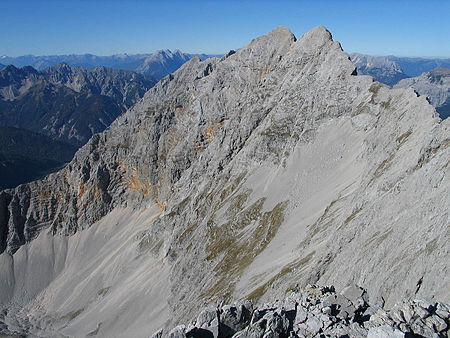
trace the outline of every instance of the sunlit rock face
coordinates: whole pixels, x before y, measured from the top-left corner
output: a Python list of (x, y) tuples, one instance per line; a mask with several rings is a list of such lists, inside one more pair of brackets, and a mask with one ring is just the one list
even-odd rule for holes
[(297, 39), (286, 27), (279, 27), (223, 58), (193, 59), (148, 91), (145, 97), (77, 152), (72, 162), (61, 171), (39, 181), (0, 193), (1, 262), (1, 303), (9, 312), (0, 319), (10, 331), (39, 334), (148, 336), (162, 327), (169, 328), (192, 319), (206, 305), (247, 298), (257, 304), (283, 297), (285, 293), (309, 283), (334, 284), (339, 290), (352, 283), (366, 288), (370, 303), (391, 305), (404, 298), (436, 298), (448, 302), (449, 268), (448, 208), (450, 196), (448, 176), (449, 142), (449, 121), (442, 121), (424, 97), (418, 97), (412, 89), (391, 89), (367, 76), (356, 76), (355, 67), (324, 27), (318, 27)]
[(419, 76), (402, 80), (395, 85), (394, 88), (405, 88), (412, 87), (421, 95), (427, 96), (430, 102), (436, 109), (442, 119), (444, 119), (450, 116), (450, 68), (441, 67), (428, 72), (424, 72)]

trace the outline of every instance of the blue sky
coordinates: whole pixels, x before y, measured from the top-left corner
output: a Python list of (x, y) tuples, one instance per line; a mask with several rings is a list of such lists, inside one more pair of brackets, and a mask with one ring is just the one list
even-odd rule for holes
[(331, 31), (334, 39), (340, 41), (345, 51), (379, 55), (450, 57), (450, 0), (405, 1), (401, 0), (366, 0), (264, 1), (235, 0), (225, 1), (187, 1), (101, 0), (0, 0), (0, 55), (15, 56), (29, 54), (39, 55), (92, 53), (99, 55), (147, 53), (160, 49), (177, 49), (192, 53), (223, 53), (230, 49), (238, 49), (255, 37), (266, 33), (279, 25), (287, 26), (298, 37), (317, 25), (323, 25)]

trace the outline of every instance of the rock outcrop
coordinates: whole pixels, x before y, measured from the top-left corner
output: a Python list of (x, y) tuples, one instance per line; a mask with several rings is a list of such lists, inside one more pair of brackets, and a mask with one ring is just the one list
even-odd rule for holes
[[(140, 336), (190, 320), (205, 305), (250, 298), (256, 305), (282, 298), (287, 291), (310, 284), (334, 284), (339, 290), (354, 282), (368, 290), (370, 305), (384, 300), (388, 308), (402, 299), (427, 298), (448, 301), (449, 269), (448, 205), (450, 199), (448, 173), (450, 122), (439, 118), (434, 108), (411, 89), (391, 89), (367, 76), (355, 76), (355, 67), (324, 27), (315, 28), (298, 39), (286, 27), (279, 27), (233, 53), (203, 61), (195, 57), (149, 90), (142, 99), (101, 134), (94, 135), (63, 170), (39, 181), (1, 192), (0, 243), (7, 251), (1, 255), (0, 302), (9, 310), (3, 321), (37, 335), (63, 334), (83, 337), (88, 334)], [(229, 326), (246, 314), (229, 308)], [(288, 322), (273, 315), (271, 320), (283, 328)], [(323, 326), (311, 318), (308, 328)], [(207, 314), (203, 315), (208, 326), (215, 326)], [(43, 267), (37, 272), (36, 261)], [(34, 285), (27, 282), (34, 275)]]
[(309, 285), (304, 289), (288, 293), (284, 299), (255, 307), (251, 301), (239, 301), (229, 305), (220, 305), (216, 308), (207, 308), (201, 311), (197, 318), (193, 320), (187, 325), (179, 325), (166, 333), (162, 329), (154, 333), (151, 338), (164, 337), (176, 338), (197, 337), (233, 338), (244, 337), (252, 338), (273, 337), (367, 337), (371, 338), (392, 337), (448, 337), (450, 329), (450, 304), (421, 300), (406, 301), (395, 305), (392, 309), (388, 310), (379, 305), (369, 305), (367, 291), (355, 285), (348, 286), (338, 294), (333, 286), (321, 287), (314, 285)]

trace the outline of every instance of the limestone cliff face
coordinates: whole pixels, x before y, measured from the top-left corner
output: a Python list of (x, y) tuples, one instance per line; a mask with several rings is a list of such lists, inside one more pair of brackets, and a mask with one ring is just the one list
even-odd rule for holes
[[(195, 58), (161, 81), (104, 132), (93, 137), (66, 168), (42, 180), (0, 194), (0, 247), (13, 255), (5, 265), (26, 252), (28, 257), (33, 254), (33, 240), (41, 231), (69, 235), (95, 224), (99, 232), (124, 206), (137, 211), (126, 219), (117, 216), (117, 224), (129, 224), (129, 236), (122, 239), (131, 249), (117, 254), (111, 263), (121, 271), (120, 256), (153, 266), (144, 274), (133, 274), (142, 268), (122, 267), (129, 272), (126, 287), (141, 285), (158, 275), (165, 285), (154, 284), (137, 300), (172, 310), (171, 318), (155, 319), (149, 329), (191, 317), (199, 310), (191, 304), (208, 304), (224, 299), (250, 298), (258, 302), (281, 295), (300, 284), (333, 282), (340, 288), (351, 282), (364, 286), (374, 301), (383, 299), (389, 303), (413, 295), (448, 298), (448, 201), (449, 122), (440, 120), (432, 106), (411, 89), (393, 90), (364, 76), (355, 76), (355, 67), (324, 27), (317, 27), (297, 40), (287, 28), (280, 27), (254, 40), (236, 52), (203, 61)], [(57, 281), (48, 287), (43, 281), (41, 299), (27, 307), (27, 313), (56, 313), (82, 308), (83, 314), (66, 323), (61, 332), (68, 332), (75, 327), (85, 331), (87, 317), (99, 300), (71, 292), (71, 299), (55, 303), (68, 281), (60, 277), (75, 256), (65, 255), (65, 263), (53, 271)], [(101, 265), (84, 272), (96, 280), (95, 287), (108, 283), (110, 312), (96, 331), (105, 335), (117, 325), (112, 319), (119, 309), (112, 305), (126, 297), (115, 273), (105, 271), (113, 268)], [(159, 210), (147, 224), (140, 215), (154, 202)], [(149, 297), (156, 290), (164, 290), (163, 300)], [(91, 289), (96, 294), (91, 281), (84, 290)], [(18, 303), (18, 295), (6, 301)], [(46, 300), (46, 310), (38, 306)], [(58, 248), (50, 254), (58, 257)]]

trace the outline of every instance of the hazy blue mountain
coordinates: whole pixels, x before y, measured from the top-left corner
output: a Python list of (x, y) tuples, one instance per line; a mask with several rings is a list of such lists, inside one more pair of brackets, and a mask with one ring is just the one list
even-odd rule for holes
[(137, 72), (150, 75), (158, 79), (162, 78), (166, 75), (172, 73), (176, 70), (183, 64), (191, 58), (191, 56), (187, 54), (184, 54), (179, 50), (172, 52), (168, 50), (162, 50), (156, 52), (149, 56), (145, 58), (143, 63), (139, 65), (136, 69)]
[(7, 67), (3, 64), (0, 64), (0, 69), (5, 68), (3, 67)]
[(387, 57), (377, 57), (356, 53), (351, 53), (350, 56), (351, 61), (356, 65), (358, 74), (369, 75), (373, 76), (376, 81), (382, 82), (389, 85), (392, 85), (403, 79), (408, 77), (397, 62), (391, 60)]
[(40, 73), (50, 82), (54, 84), (62, 84), (78, 92), (85, 92), (94, 94), (105, 95), (117, 101), (122, 103), (128, 108), (144, 95), (145, 92), (152, 87), (156, 82), (155, 78), (147, 75), (137, 73), (132, 71), (113, 69), (102, 66), (98, 66), (88, 70), (80, 66), (71, 67), (64, 63), (59, 64), (43, 69)]
[(0, 71), (0, 117), (0, 125), (27, 129), (44, 134), (52, 138), (79, 146), (83, 145), (92, 135), (104, 130), (114, 119), (139, 99), (155, 82), (152, 78), (129, 71), (125, 71), (100, 67), (89, 70), (79, 67), (71, 67), (65, 64), (59, 64), (40, 71), (28, 66), (19, 69), (10, 65)]
[(186, 61), (196, 56), (203, 60), (214, 55), (200, 54), (187, 54), (175, 49), (174, 53), (169, 50), (159, 50), (151, 54), (136, 54), (132, 55), (124, 54), (120, 54), (109, 56), (98, 56), (90, 54), (74, 55), (62, 55), (40, 56), (28, 55), (16, 57), (1, 56), (0, 61), (4, 64), (11, 64), (17, 67), (21, 67), (30, 65), (38, 70), (40, 70), (63, 62), (71, 66), (81, 66), (88, 69), (100, 66), (125, 70), (130, 70), (153, 76), (158, 80), (179, 68)]
[(436, 58), (417, 58), (388, 56), (373, 56), (356, 53), (351, 53), (350, 57), (353, 63), (357, 66), (357, 70), (359, 74), (369, 75), (373, 76), (375, 80), (390, 85), (392, 85), (405, 78), (418, 76), (424, 72), (430, 71), (436, 68), (443, 67), (450, 68), (450, 59)]
[(144, 93), (156, 83), (155, 79), (151, 77), (133, 72), (107, 68), (102, 66), (87, 70), (81, 67), (71, 67), (66, 64), (62, 63), (39, 71), (30, 66), (26, 66), (19, 69), (11, 65), (3, 69), (0, 73), (0, 98), (7, 100), (12, 100), (17, 96), (25, 92), (38, 81), (45, 81), (57, 85), (61, 84), (78, 92), (82, 92), (94, 94), (105, 95), (128, 107), (135, 103)]
[(443, 58), (416, 58), (402, 57), (388, 56), (387, 58), (392, 61), (396, 62), (408, 76), (413, 77), (417, 76), (425, 72), (441, 67), (445, 67), (450, 68), (450, 58), (445, 59)]

